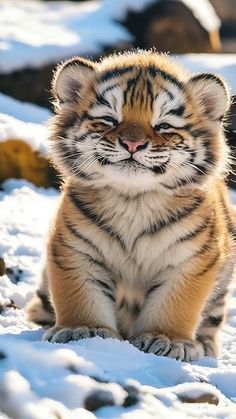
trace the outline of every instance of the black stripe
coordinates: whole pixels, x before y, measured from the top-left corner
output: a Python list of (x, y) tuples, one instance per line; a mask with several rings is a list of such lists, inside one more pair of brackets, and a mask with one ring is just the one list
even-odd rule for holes
[(206, 218), (202, 220), (202, 224), (195, 229), (183, 236), (179, 238), (176, 242), (177, 243), (183, 242), (191, 239), (195, 237), (200, 233), (210, 226), (208, 225), (212, 217), (208, 216)]
[(49, 312), (50, 313), (54, 313), (54, 310), (51, 302), (48, 295), (43, 293), (39, 290), (38, 291), (37, 289), (36, 294), (40, 299), (42, 303), (43, 308), (44, 310)]
[(178, 107), (170, 110), (167, 114), (167, 115), (169, 114), (178, 116), (182, 116), (185, 111), (185, 107), (183, 104)]
[[(64, 217), (64, 221), (65, 225), (70, 231), (73, 235), (81, 240), (93, 248), (99, 255), (100, 256), (102, 256), (99, 249), (93, 242), (83, 235), (78, 230), (75, 226), (71, 224), (69, 220)], [(104, 267), (106, 266), (101, 262), (92, 258), (94, 262)], [(90, 257), (91, 259), (91, 256)]]
[(222, 323), (223, 319), (223, 315), (219, 315), (221, 316), (210, 316), (204, 319), (203, 323), (202, 324), (203, 326), (208, 327), (217, 327)]
[(202, 196), (200, 196), (196, 198), (192, 204), (188, 206), (183, 208), (170, 216), (167, 220), (158, 220), (148, 229), (141, 232), (135, 240), (133, 244), (133, 248), (134, 247), (136, 243), (141, 237), (149, 235), (153, 235), (160, 232), (162, 230), (176, 223), (192, 214), (204, 201), (205, 198)]
[(110, 165), (115, 164), (117, 163), (112, 163), (110, 160), (105, 157), (100, 156), (97, 152), (95, 155), (95, 156), (97, 160), (102, 166), (106, 165)]
[(215, 224), (213, 221), (212, 224), (208, 227), (210, 227), (209, 232), (209, 234), (207, 238), (205, 243), (203, 243), (203, 244), (199, 249), (194, 255), (194, 257), (198, 257), (204, 253), (212, 249), (212, 244), (216, 243), (215, 242)]
[(123, 68), (116, 68), (109, 70), (104, 73), (103, 74), (100, 79), (103, 83), (104, 82), (110, 79), (115, 77), (122, 76), (127, 73), (132, 71), (136, 67), (130, 66)]
[[(88, 137), (89, 132), (90, 133), (88, 130), (87, 132), (81, 135), (76, 137), (76, 141), (80, 142), (84, 142)], [(79, 154), (84, 154), (81, 152), (79, 152)], [(77, 148), (76, 151), (78, 151)]]
[(216, 304), (217, 306), (222, 305), (226, 304), (225, 303), (225, 298), (228, 293), (229, 292), (227, 288), (225, 288), (225, 289), (221, 291), (218, 295), (212, 298), (211, 299), (210, 301), (211, 305), (215, 305)]
[(212, 150), (212, 142), (210, 138), (209, 140), (209, 132), (208, 134), (208, 138), (204, 138), (203, 145), (203, 146), (205, 149), (205, 151), (204, 162), (208, 164), (214, 165), (216, 161), (216, 157)]
[(161, 165), (151, 167), (150, 169), (156, 174), (164, 174), (166, 171), (171, 158), (169, 157), (165, 162), (160, 164)]
[(80, 66), (85, 67), (93, 71), (95, 70), (95, 67), (93, 63), (88, 60), (81, 58), (71, 58), (73, 59), (69, 59), (68, 62), (67, 62), (61, 66), (62, 71), (63, 70), (67, 67), (70, 66), (78, 67)]
[(115, 302), (116, 301), (113, 295), (112, 295), (108, 292), (104, 290), (103, 289), (103, 294), (107, 297), (113, 302)]
[(96, 97), (96, 102), (100, 104), (108, 107), (111, 108), (111, 106), (109, 102), (105, 99), (103, 95), (104, 93), (103, 91), (103, 94), (97, 94)]
[(101, 116), (96, 116), (90, 115), (88, 112), (87, 114), (87, 119), (91, 121), (103, 119), (102, 118)]
[(96, 330), (94, 329), (89, 329), (89, 333), (91, 338), (97, 336)]
[(85, 180), (91, 180), (93, 177), (81, 171), (78, 172), (76, 168), (73, 169), (75, 161), (75, 154), (79, 157), (82, 153), (79, 152), (68, 144), (61, 140), (57, 141), (56, 147), (59, 153), (62, 158), (64, 163), (69, 169), (72, 172), (78, 177), (79, 177)]
[(236, 237), (236, 226), (233, 221), (233, 216), (232, 216), (228, 207), (221, 192), (222, 191), (219, 191), (220, 201), (223, 211), (224, 216), (227, 224), (228, 230), (232, 235)]
[(76, 268), (65, 266), (63, 263), (61, 256), (59, 256), (56, 250), (56, 246), (55, 244), (51, 244), (51, 253), (53, 261), (60, 269), (66, 272), (73, 271), (76, 269)]
[(77, 228), (73, 225), (72, 225), (68, 219), (64, 217), (64, 222), (66, 226), (70, 231), (70, 232), (78, 238), (85, 242), (95, 249), (98, 250), (98, 249), (94, 244), (94, 243), (80, 233)]
[(76, 172), (76, 176), (84, 180), (89, 181), (93, 180), (93, 177), (90, 175), (80, 170), (79, 172)]
[[(114, 287), (106, 282), (91, 276), (90, 276), (89, 280), (94, 284), (94, 283), (98, 283), (97, 284), (104, 295), (110, 299), (111, 301), (115, 302), (114, 291), (115, 293), (115, 285)], [(112, 279), (111, 282), (113, 282)]]
[(84, 216), (97, 226), (101, 228), (104, 231), (111, 237), (119, 242), (120, 246), (125, 250), (125, 246), (123, 240), (118, 232), (117, 232), (110, 227), (107, 220), (103, 219), (100, 215), (94, 212), (88, 204), (82, 201), (79, 197), (77, 192), (72, 189), (70, 189), (68, 195), (72, 202), (80, 211)]
[(146, 347), (144, 352), (147, 352), (156, 340), (156, 338), (153, 338), (147, 347)]
[(175, 85), (180, 88), (183, 88), (184, 86), (184, 84), (180, 81), (173, 77), (172, 75), (153, 66), (148, 67), (148, 69), (149, 74), (153, 77), (160, 76), (164, 79), (164, 80), (172, 82)]
[[(78, 253), (85, 257), (89, 259), (89, 261), (95, 263), (93, 264), (97, 264), (100, 266), (104, 268), (106, 268), (104, 264), (91, 256), (91, 255), (87, 253), (80, 250), (74, 248), (74, 247), (67, 243), (65, 241), (61, 234), (57, 234), (56, 239), (56, 240), (59, 239), (59, 245), (61, 245), (67, 249), (71, 250), (76, 253), (78, 254)], [(86, 241), (87, 244), (87, 240), (82, 240), (85, 241)], [(55, 251), (54, 249), (54, 253), (55, 255)], [(77, 235), (76, 235), (77, 237), (79, 236)], [(58, 253), (57, 256), (58, 258)]]
[(103, 97), (107, 92), (112, 90), (117, 87), (117, 86), (116, 82), (114, 85), (111, 85), (107, 87), (103, 90), (101, 94), (102, 94)]
[(152, 89), (152, 84), (148, 78), (146, 81), (147, 91), (148, 95), (150, 98), (151, 106), (154, 100), (154, 95)]
[[(75, 161), (74, 153), (72, 153), (73, 149), (66, 141), (66, 138), (65, 140), (57, 139), (56, 148), (62, 157), (68, 167), (71, 169), (71, 165), (73, 165)], [(77, 151), (77, 153), (79, 157), (79, 153)]]
[[(166, 88), (162, 87), (162, 91), (163, 89), (168, 96), (171, 101), (173, 101), (174, 97), (174, 95)], [(156, 98), (158, 96), (157, 94)]]
[(134, 102), (134, 94), (136, 85), (140, 77), (141, 73), (141, 71), (139, 71), (138, 75), (131, 79), (127, 81), (127, 87), (125, 91), (124, 92), (124, 104), (128, 103), (127, 102), (127, 98), (129, 91), (130, 93), (130, 105), (133, 106)]
[[(170, 341), (170, 347), (168, 351), (163, 353), (163, 352), (162, 350), (161, 352), (161, 356), (163, 354), (163, 356), (168, 357), (168, 356), (171, 352), (173, 349), (173, 345)], [(155, 354), (156, 354), (160, 353), (160, 349), (159, 351), (155, 352)]]
[(124, 307), (127, 303), (125, 299), (126, 298), (122, 298), (122, 299), (119, 305), (119, 309), (125, 308)]
[(209, 136), (209, 131), (202, 129), (195, 129), (191, 131), (191, 135), (195, 138), (204, 138)]
[(150, 293), (151, 295), (154, 291), (162, 286), (164, 282), (160, 282), (160, 283), (154, 285), (149, 288), (146, 294), (146, 297), (150, 296)]
[(113, 287), (108, 284), (105, 282), (101, 280), (97, 279), (95, 281), (102, 287), (109, 291), (113, 291)]
[(204, 275), (206, 273), (212, 268), (214, 267), (220, 256), (220, 253), (217, 253), (216, 255), (207, 265), (202, 271), (196, 273), (196, 276)]
[(58, 141), (58, 137), (60, 136), (66, 139), (68, 133), (68, 129), (69, 129), (80, 123), (82, 119), (81, 118), (77, 113), (73, 112), (69, 113), (71, 114), (65, 114), (64, 113), (63, 118), (61, 116), (57, 115), (55, 118), (55, 122), (57, 127), (57, 131), (55, 133), (51, 138), (55, 138), (55, 141)]
[(178, 187), (181, 187), (186, 185), (187, 184), (195, 183), (199, 179), (199, 175), (196, 171), (196, 174), (192, 175), (191, 177), (185, 178), (181, 178), (177, 179), (176, 184), (172, 186), (170, 185), (168, 185), (162, 182), (161, 185), (166, 188), (170, 190), (174, 190)]

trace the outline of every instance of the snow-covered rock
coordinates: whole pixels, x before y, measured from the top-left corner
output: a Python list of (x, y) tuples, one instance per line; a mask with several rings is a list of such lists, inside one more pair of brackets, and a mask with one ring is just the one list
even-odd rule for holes
[[(11, 114), (0, 113), (0, 183), (5, 180), (12, 177), (19, 178), (24, 178), (34, 183), (39, 186), (53, 186), (57, 185), (56, 170), (50, 165), (48, 157), (48, 147), (47, 140), (48, 134), (46, 125), (38, 122), (45, 121), (51, 114), (48, 110), (29, 104), (20, 102), (0, 94), (0, 109)], [(22, 118), (17, 120), (14, 116)], [(29, 122), (27, 121), (38, 121), (36, 122)]]
[(47, 128), (43, 125), (30, 122), (25, 122), (21, 120), (15, 118), (9, 115), (3, 114), (0, 113), (0, 143), (9, 140), (22, 140), (32, 148), (32, 150), (37, 151), (42, 155), (47, 153)]

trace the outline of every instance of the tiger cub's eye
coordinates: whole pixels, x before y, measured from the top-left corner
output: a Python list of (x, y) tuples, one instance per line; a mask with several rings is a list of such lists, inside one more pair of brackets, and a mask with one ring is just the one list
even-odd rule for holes
[(158, 131), (161, 130), (166, 130), (170, 128), (174, 128), (168, 123), (162, 123), (160, 124), (155, 126), (154, 129)]
[(118, 121), (114, 118), (110, 116), (102, 116), (101, 119), (102, 120), (106, 121), (109, 125), (117, 125), (118, 123)]

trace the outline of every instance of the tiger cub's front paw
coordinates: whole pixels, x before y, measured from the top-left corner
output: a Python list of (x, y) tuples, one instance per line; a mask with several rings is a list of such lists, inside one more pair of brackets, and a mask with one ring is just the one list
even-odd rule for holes
[(100, 336), (104, 339), (109, 338), (116, 338), (120, 339), (119, 335), (114, 331), (110, 329), (101, 327), (100, 328), (92, 327), (91, 328), (84, 326), (79, 327), (74, 329), (70, 328), (66, 328), (54, 326), (47, 330), (44, 335), (43, 338), (44, 341), (48, 341), (54, 343), (66, 343), (70, 341), (76, 341), (82, 339), (91, 338), (96, 336)]
[(147, 333), (142, 335), (131, 338), (129, 342), (142, 351), (149, 353), (153, 353), (160, 356), (165, 356), (188, 362), (192, 361), (197, 360), (204, 357), (204, 351), (201, 343), (193, 340), (170, 339), (166, 336), (162, 335), (155, 335), (151, 333)]

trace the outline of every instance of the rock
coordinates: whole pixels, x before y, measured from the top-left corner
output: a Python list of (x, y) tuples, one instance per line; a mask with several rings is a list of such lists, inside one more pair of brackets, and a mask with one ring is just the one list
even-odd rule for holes
[[(207, 5), (208, 1), (202, 2), (198, 5), (191, 5), (191, 1), (188, 8), (185, 3), (186, 2), (169, 0), (161, 0), (151, 4), (141, 11), (130, 11), (127, 16), (124, 24), (135, 38), (135, 47), (146, 48), (155, 47), (159, 51), (175, 53), (179, 53), (218, 52), (221, 47), (219, 32), (220, 21), (214, 11), (205, 7), (204, 11), (205, 17), (200, 11), (197, 18), (194, 11), (203, 5)], [(211, 21), (211, 25), (206, 21)]]
[(40, 106), (50, 108), (51, 91), (51, 82), (54, 68), (55, 70), (56, 63), (56, 62), (49, 65), (45, 65), (34, 69), (28, 68), (21, 70), (14, 71), (8, 74), (1, 74), (0, 81), (0, 92), (20, 100), (24, 102), (34, 103)]
[(92, 393), (85, 399), (84, 404), (85, 409), (86, 409), (92, 412), (102, 407), (107, 406), (111, 406), (115, 405), (115, 401), (113, 396), (111, 392), (110, 391), (102, 390), (96, 390)]
[(181, 402), (186, 403), (207, 403), (217, 405), (219, 404), (219, 391), (213, 385), (206, 383), (200, 382), (202, 383), (195, 382), (190, 383), (185, 383), (179, 384), (172, 388), (174, 393)]
[(132, 385), (127, 385), (123, 386), (124, 389), (128, 394), (123, 403), (123, 407), (128, 407), (138, 403), (140, 400), (139, 389), (136, 387)]
[(58, 181), (56, 171), (49, 163), (48, 159), (44, 156), (40, 155), (37, 151), (32, 150), (31, 147), (22, 140), (9, 139), (4, 142), (0, 142), (0, 183), (9, 178), (23, 178), (33, 183), (38, 186), (50, 187), (51, 186), (58, 186)]
[(210, 0), (222, 22), (221, 30), (220, 31), (222, 43), (222, 48), (223, 52), (230, 53), (235, 53), (236, 49), (236, 5), (235, 0)]
[(211, 3), (216, 11), (217, 15), (219, 16), (223, 23), (232, 21), (231, 22), (236, 21), (236, 7), (235, 0), (210, 0)]
[(178, 395), (178, 398), (184, 403), (207, 403), (217, 405), (219, 404), (219, 400), (216, 396), (216, 395), (210, 393), (206, 393), (199, 396), (193, 397), (191, 397)]
[(6, 274), (6, 266), (3, 258), (0, 257), (0, 276), (2, 276)]

